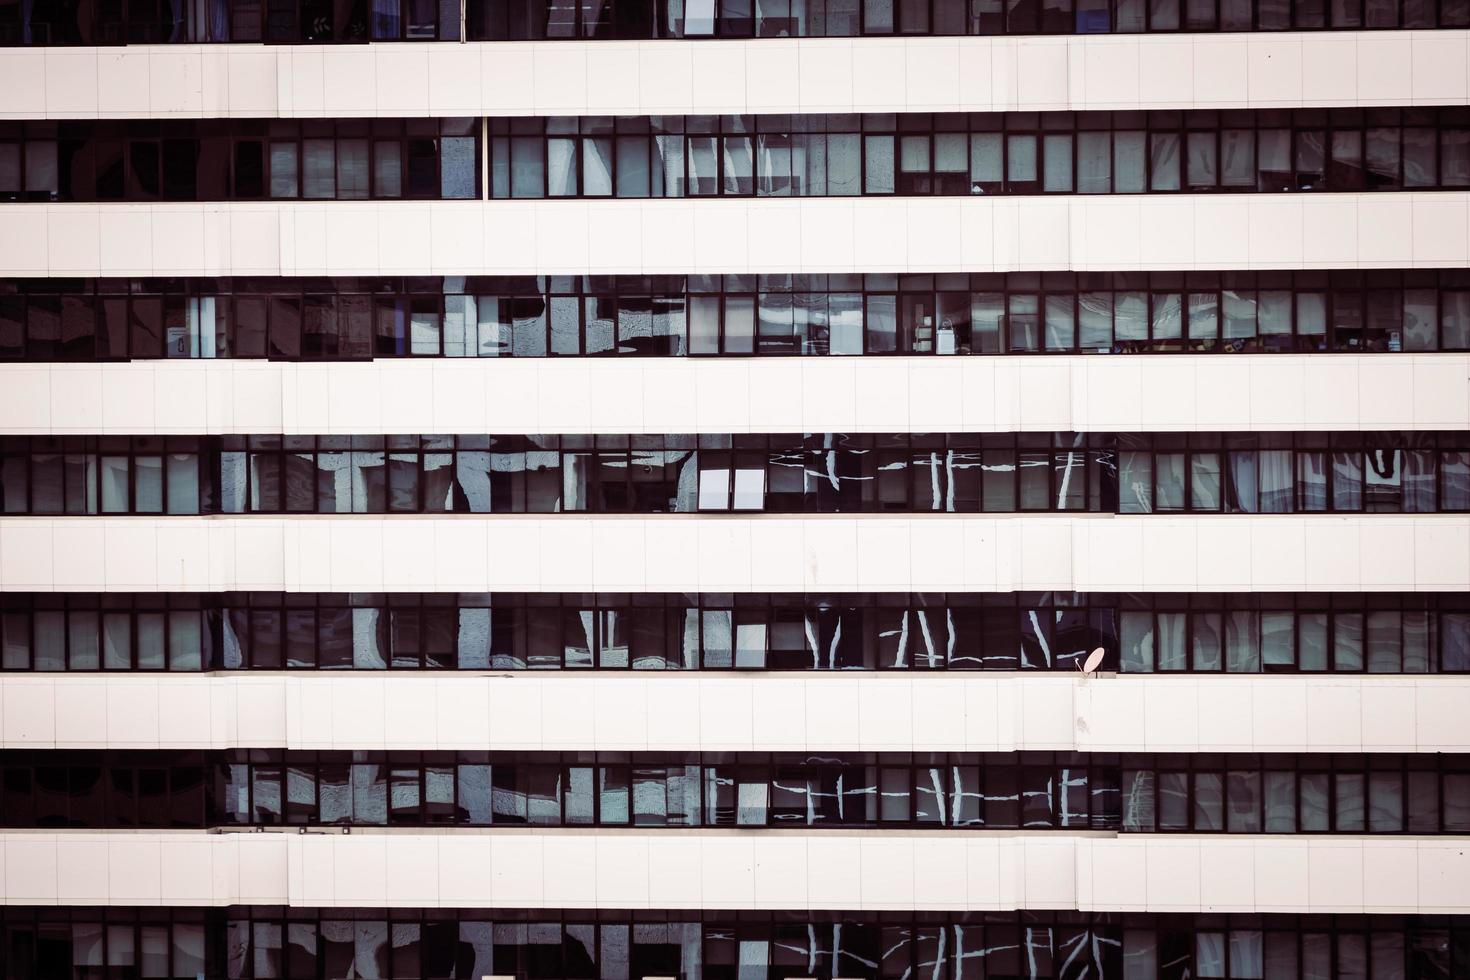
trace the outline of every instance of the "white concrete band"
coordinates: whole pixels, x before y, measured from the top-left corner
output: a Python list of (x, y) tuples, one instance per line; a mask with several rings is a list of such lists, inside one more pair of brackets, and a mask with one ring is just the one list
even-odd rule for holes
[(0, 674), (0, 749), (149, 749), (458, 750), (738, 752), (1006, 752), (1031, 750), (1101, 752), (1470, 752), (1470, 677), (1400, 675), (1125, 675), (1082, 678), (1074, 674), (952, 673), (478, 672), (332, 672), (141, 675)]
[(498, 591), (598, 592), (945, 591), (1457, 591), (1470, 581), (1470, 515), (1091, 515), (756, 516), (682, 515), (588, 517), (574, 514), (494, 516), (115, 517), (0, 518), (0, 591), (332, 591), (339, 592)]
[(6, 204), (0, 211), (0, 276), (451, 275), (936, 272), (948, 271), (1434, 268), (1470, 265), (1470, 191), (1380, 193), (929, 197), (616, 199), (317, 202), (281, 201), (160, 204)]
[(270, 46), (235, 44), (0, 49), (0, 117), (51, 118), (300, 117), (974, 111), (1462, 104), (1467, 98), (1470, 32), (1462, 30), (968, 37), (513, 42)]
[(398, 359), (361, 363), (294, 363), (240, 360), (146, 361), (110, 364), (0, 364), (0, 435), (560, 433), (963, 432), (1460, 430), (1470, 428), (1470, 354), (1332, 355), (1006, 356), (995, 357), (615, 358)]
[(993, 834), (977, 832), (890, 832), (575, 831), (406, 833), (59, 833), (0, 833), (5, 905), (286, 905), (302, 907), (383, 907), (942, 910), (1076, 909), (1086, 911), (1463, 914), (1470, 911), (1470, 851), (1458, 839), (1339, 836)]

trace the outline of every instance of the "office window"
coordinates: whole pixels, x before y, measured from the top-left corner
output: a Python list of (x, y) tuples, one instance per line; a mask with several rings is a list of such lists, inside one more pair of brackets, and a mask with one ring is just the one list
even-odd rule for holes
[[(367, 294), (357, 280), (310, 281), (304, 291), (300, 280), (14, 280), (0, 287), (0, 358), (33, 362), (191, 357), (338, 360), (424, 356), (558, 356), (608, 353), (625, 356), (907, 354), (1111, 353), (1449, 350), (1464, 346), (1458, 311), (1470, 277), (1454, 270), (1401, 272), (1191, 273), (1192, 278), (1215, 288), (1175, 292), (1179, 274), (1085, 274), (1081, 293), (1074, 273), (1034, 274), (982, 274), (907, 279), (900, 294), (895, 276), (762, 275), (744, 276), (398, 278)], [(1434, 485), (1431, 456), (1348, 455), (1345, 448), (1321, 463), (1338, 468), (1336, 509), (1379, 509), (1383, 501), (1415, 499), (1408, 489)], [(1329, 276), (1372, 288), (1321, 291)], [(1426, 330), (1442, 314), (1448, 328)]]
[(546, 2), (510, 3), (505, 0), (395, 0), (370, 5), (360, 0), (331, 9), (309, 0), (233, 0), (216, 6), (174, 9), (152, 2), (78, 10), (40, 6), (16, 8), (0, 20), (0, 46), (54, 46), (187, 43), (283, 43), (350, 44), (365, 41), (456, 41), (462, 36), (475, 41), (526, 40), (819, 37), (1133, 33), (1186, 30), (1190, 32), (1464, 27), (1468, 18), (1460, 5), (1439, 8), (1413, 0), (1333, 0), (1228, 0), (1219, 7), (1199, 0), (1123, 0), (1112, 7), (1094, 0), (1050, 0), (1037, 7), (983, 0), (970, 4), (946, 0), (932, 5), (911, 0), (870, 0), (808, 4), (792, 0), (694, 0), (659, 11), (627, 0), (555, 6)]
[(1460, 596), (1441, 594), (1263, 596), (1244, 609), (1220, 596), (1199, 595), (1187, 602), (1172, 594), (1116, 596), (1020, 594), (992, 597), (958, 594), (922, 597), (752, 596), (732, 606), (728, 599), (653, 595), (636, 602), (616, 597), (439, 596), (407, 594), (386, 605), (381, 597), (307, 593), (286, 603), (279, 595), (116, 594), (111, 596), (12, 594), (0, 606), (3, 669), (24, 671), (314, 669), (501, 669), (601, 667), (607, 669), (761, 668), (782, 670), (919, 669), (1070, 670), (1097, 646), (1105, 650), (1104, 670), (1219, 672), (1453, 673), (1469, 670), (1470, 617)]

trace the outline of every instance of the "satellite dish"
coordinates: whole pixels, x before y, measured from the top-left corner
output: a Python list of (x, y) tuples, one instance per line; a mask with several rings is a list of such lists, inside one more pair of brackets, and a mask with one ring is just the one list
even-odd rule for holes
[(1105, 655), (1105, 648), (1099, 647), (1091, 652), (1080, 666), (1080, 670), (1086, 675), (1090, 675), (1096, 672), (1101, 665)]

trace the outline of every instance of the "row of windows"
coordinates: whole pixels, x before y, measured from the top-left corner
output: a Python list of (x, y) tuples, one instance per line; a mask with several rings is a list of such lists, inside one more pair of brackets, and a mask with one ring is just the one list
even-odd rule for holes
[(496, 118), (490, 120), (490, 198), (761, 196), (1104, 194), (1191, 192), (1359, 191), (1450, 188), (1470, 185), (1470, 110), (1447, 109), (1347, 109), (909, 114), (750, 116)]
[(32, 4), (0, 4), (0, 45), (80, 45), (249, 42), (325, 44), (393, 40), (490, 40), (816, 37), (1106, 33), (1464, 28), (1470, 25), (1470, 8), (1461, 0), (1164, 0), (845, 0), (587, 0), (569, 5), (542, 0), (395, 0), (370, 4), (365, 0), (328, 5), (318, 0), (217, 0), (184, 6), (165, 5), (156, 0), (127, 0), (94, 8), (41, 0)]
[(1100, 756), (1035, 753), (848, 760), (839, 754), (774, 761), (735, 756), (720, 760), (652, 758), (564, 761), (398, 760), (355, 761), (344, 758), (317, 762), (275, 758), (226, 764), (223, 824), (505, 824), (613, 826), (944, 827), (1255, 833), (1470, 833), (1470, 761), (1460, 756), (1327, 758), (1317, 757)]
[(243, 980), (328, 980), (335, 977), (405, 980), (499, 976), (528, 980), (638, 980), (652, 976), (689, 980), (791, 980), (799, 977), (954, 980), (1448, 980), (1470, 974), (1470, 927), (1463, 917), (1041, 912), (646, 911), (533, 909), (327, 909), (234, 906), (228, 909), (11, 907), (0, 910), (5, 975), (15, 980), (209, 976)]
[(1049, 753), (923, 754), (874, 753), (764, 754), (306, 752), (256, 749), (221, 752), (0, 751), (0, 826), (19, 828), (202, 828), (222, 826), (469, 826), (941, 828), (1217, 833), (1470, 834), (1470, 758), (1462, 755), (1190, 755)]
[(721, 116), (464, 118), (432, 119), (0, 121), (0, 201), (37, 201), (481, 198), (480, 145), (487, 138), (489, 198), (1070, 194), (1420, 190), (1470, 188), (1470, 108), (1299, 109)]
[(36, 515), (274, 513), (925, 513), (1075, 512), (1080, 513), (1425, 513), (1470, 511), (1470, 432), (1241, 433), (642, 435), (59, 437), (0, 437), (0, 513)]
[(1470, 271), (928, 274), (478, 277), (344, 279), (0, 280), (0, 358), (29, 361), (200, 358), (347, 360), (407, 357), (682, 356), (1214, 352), (1409, 352), (1470, 349)]
[(543, 0), (493, 0), (467, 6), (470, 39), (509, 40), (577, 38), (878, 36), (1133, 33), (1150, 32), (1420, 28), (1470, 26), (1470, 9), (1460, 0), (1365, 0), (1258, 0), (1149, 0), (907, 0), (703, 0), (671, 0), (654, 5), (645, 0), (606, 0), (561, 8)]
[(242, 199), (468, 199), (480, 196), (480, 120), (469, 118), (421, 119), (362, 119), (346, 120), (250, 120), (0, 122), (0, 201), (212, 201)]
[(1470, 595), (1425, 593), (1216, 595), (1071, 593), (763, 595), (677, 594), (314, 594), (310, 593), (100, 594), (11, 593), (0, 597), (0, 669), (12, 671), (409, 670), (635, 669), (640, 670), (1074, 670), (1099, 646), (1105, 654), (1101, 670), (1178, 672), (1423, 674), (1470, 672)]

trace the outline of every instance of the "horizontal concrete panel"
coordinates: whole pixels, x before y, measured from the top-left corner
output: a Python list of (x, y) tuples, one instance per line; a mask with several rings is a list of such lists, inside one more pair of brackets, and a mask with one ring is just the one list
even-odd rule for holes
[(790, 834), (725, 832), (645, 833), (631, 831), (561, 832), (282, 834), (128, 833), (0, 833), (5, 905), (285, 905), (301, 907), (378, 907), (943, 910), (1077, 909), (1087, 911), (1460, 914), (1470, 912), (1470, 850), (1457, 840), (1296, 837), (1087, 836), (887, 832)]
[(7, 204), (0, 207), (0, 276), (96, 276), (594, 274), (805, 272), (812, 273), (1073, 270), (1083, 271), (1452, 267), (1470, 263), (1470, 193), (1459, 191), (1334, 194), (1097, 195), (935, 198), (760, 198), (398, 202), (231, 202), (176, 204)]
[(936, 515), (908, 517), (663, 515), (654, 517), (520, 516), (391, 517), (318, 515), (298, 517), (0, 518), (0, 591), (332, 591), (341, 592), (506, 591), (582, 592), (983, 591), (1456, 591), (1470, 583), (1470, 516), (1464, 515), (1173, 515)]
[(252, 361), (147, 361), (113, 364), (0, 364), (0, 435), (111, 434), (611, 433), (868, 432), (1457, 430), (1470, 427), (1470, 354), (1333, 355), (1222, 355), (723, 358), (546, 358), (386, 360), (369, 363), (295, 363)]
[(1253, 33), (1047, 37), (945, 37), (613, 42), (426, 43), (323, 46), (185, 45), (0, 50), (0, 115), (31, 118), (412, 116), (1046, 110), (1453, 104), (1466, 100), (1470, 34), (1462, 30)]
[(1470, 752), (1470, 678), (1452, 676), (1140, 675), (1098, 676), (955, 672), (945, 675), (822, 673), (719, 673), (665, 672), (380, 673), (169, 675), (0, 674), (0, 748), (426, 750), (777, 752), (1003, 752), (1032, 750), (1118, 752)]

